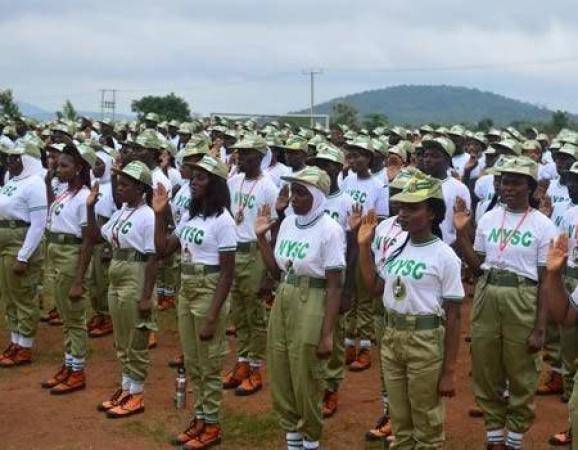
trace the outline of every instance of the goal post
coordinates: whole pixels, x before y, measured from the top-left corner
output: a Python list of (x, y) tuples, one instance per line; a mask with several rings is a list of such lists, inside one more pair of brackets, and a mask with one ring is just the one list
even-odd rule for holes
[(256, 121), (259, 125), (263, 125), (269, 122), (277, 121), (281, 124), (288, 123), (295, 127), (308, 127), (312, 125), (319, 124), (329, 129), (329, 115), (325, 114), (315, 114), (312, 116), (309, 114), (294, 114), (290, 113), (286, 114), (263, 114), (241, 113), (214, 112), (210, 114), (211, 119), (216, 116), (233, 120), (247, 120), (251, 119)]

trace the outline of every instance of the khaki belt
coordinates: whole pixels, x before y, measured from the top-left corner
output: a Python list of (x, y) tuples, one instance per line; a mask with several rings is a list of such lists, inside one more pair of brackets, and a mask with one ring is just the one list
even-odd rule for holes
[(82, 243), (82, 239), (75, 236), (75, 235), (63, 233), (46, 232), (47, 242), (52, 244), (71, 245), (79, 245)]
[(415, 331), (437, 329), (442, 325), (442, 321), (441, 317), (433, 315), (410, 315), (400, 314), (388, 309), (385, 313), (385, 323), (387, 327), (399, 330), (417, 330)]
[(308, 287), (313, 288), (322, 289), (326, 288), (327, 283), (325, 279), (322, 279), (305, 276), (299, 276), (292, 273), (286, 273), (283, 279), (284, 282), (291, 285)]
[(567, 278), (578, 279), (578, 267), (571, 267), (567, 266), (565, 272), (565, 276), (569, 277)]
[(487, 272), (487, 283), (493, 285), (497, 286), (510, 287), (517, 287), (521, 285), (532, 286), (536, 286), (537, 282), (511, 272), (503, 270), (491, 269)]
[(218, 265), (189, 264), (181, 264), (181, 274), (190, 275), (204, 274), (206, 275), (220, 272), (220, 266)]
[(9, 228), (13, 229), (18, 228), (25, 228), (29, 227), (30, 223), (20, 220), (0, 220), (0, 228)]
[(257, 249), (257, 243), (255, 242), (238, 242), (237, 245), (237, 252), (248, 253), (252, 251), (253, 250)]
[(117, 261), (134, 262), (144, 262), (148, 261), (150, 255), (141, 253), (133, 249), (113, 249), (112, 255), (112, 259)]

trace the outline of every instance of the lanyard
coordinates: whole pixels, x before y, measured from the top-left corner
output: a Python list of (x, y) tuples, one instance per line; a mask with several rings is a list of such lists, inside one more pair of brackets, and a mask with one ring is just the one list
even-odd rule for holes
[(124, 211), (120, 214), (118, 219), (115, 222), (112, 227), (112, 239), (113, 243), (116, 248), (120, 248), (120, 243), (118, 237), (121, 228), (130, 218), (144, 203), (141, 203), (129, 213), (126, 218), (123, 219), (122, 216)]
[[(379, 262), (383, 265), (387, 259), (386, 254), (388, 253), (387, 252), (394, 243), (395, 242), (397, 237), (402, 233), (403, 233), (403, 230), (400, 226), (400, 228), (394, 236), (390, 239), (387, 242), (384, 246), (382, 254), (382, 257)], [(397, 220), (393, 221), (392, 222), (392, 223), (389, 229), (389, 230), (385, 236), (389, 236), (397, 224)]]
[(244, 176), (239, 190), (239, 206), (234, 216), (236, 224), (239, 225), (244, 221), (244, 210), (254, 189), (256, 187), (262, 176), (261, 173), (255, 181), (253, 185), (250, 189), (247, 195), (247, 200), (245, 201), (243, 197), (243, 188), (245, 180)]
[(78, 189), (73, 191), (68, 190), (57, 196), (54, 200), (50, 207), (47, 220), (47, 229), (50, 230), (52, 223), (52, 216), (54, 211), (56, 207), (63, 205), (75, 197), (79, 191)]
[(506, 208), (504, 211), (502, 219), (502, 223), (500, 229), (500, 239), (498, 259), (501, 259), (503, 253), (507, 247), (511, 240), (513, 236), (520, 228), (529, 214), (531, 208), (529, 206), (525, 212), (523, 216), (518, 223), (513, 231), (509, 235), (508, 237), (504, 238), (504, 227), (506, 215)]

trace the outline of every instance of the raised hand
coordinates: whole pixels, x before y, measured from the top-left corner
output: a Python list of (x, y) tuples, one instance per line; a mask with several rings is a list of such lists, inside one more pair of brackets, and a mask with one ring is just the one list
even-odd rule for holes
[(358, 243), (360, 245), (368, 245), (372, 242), (377, 224), (378, 224), (377, 216), (374, 210), (369, 210), (367, 214), (363, 216), (357, 235)]
[(454, 226), (457, 231), (461, 231), (465, 230), (470, 223), (471, 219), (471, 215), (464, 200), (460, 197), (456, 197), (454, 208), (454, 213), (453, 220)]
[(281, 189), (277, 198), (275, 207), (277, 211), (283, 211), (288, 207), (290, 198), (290, 188), (288, 184), (284, 185), (282, 189)]
[(98, 201), (100, 196), (99, 191), (99, 182), (95, 181), (93, 186), (91, 188), (89, 196), (88, 196), (86, 201), (88, 207), (94, 207), (95, 205)]
[(352, 211), (348, 218), (348, 222), (349, 228), (353, 231), (357, 230), (361, 224), (362, 220), (362, 205), (358, 203), (355, 203), (352, 208)]
[(550, 196), (546, 195), (544, 195), (540, 201), (539, 207), (539, 211), (541, 212), (548, 217), (552, 216), (553, 208), (552, 201)]
[(264, 236), (273, 226), (276, 222), (271, 217), (271, 209), (270, 205), (266, 204), (259, 208), (256, 220), (255, 221), (255, 232), (258, 237)]
[(168, 193), (164, 185), (163, 186), (160, 182), (153, 191), (152, 207), (155, 213), (159, 214), (164, 212), (168, 205), (169, 201)]
[(555, 241), (551, 241), (550, 244), (547, 257), (547, 262), (546, 267), (548, 272), (560, 272), (565, 266), (568, 255), (568, 236), (564, 233), (559, 236)]

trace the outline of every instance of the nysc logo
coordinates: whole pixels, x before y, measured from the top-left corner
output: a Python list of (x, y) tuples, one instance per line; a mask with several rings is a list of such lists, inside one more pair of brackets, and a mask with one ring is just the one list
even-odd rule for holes
[(183, 241), (200, 245), (203, 243), (204, 235), (204, 230), (196, 227), (185, 227), (182, 231), (180, 236)]
[(303, 260), (307, 255), (309, 247), (309, 243), (305, 242), (300, 242), (288, 240), (282, 240), (278, 248), (278, 256), (284, 257)]
[(11, 197), (15, 192), (17, 190), (17, 186), (15, 185), (6, 185), (0, 189), (0, 194), (6, 195), (7, 197)]

